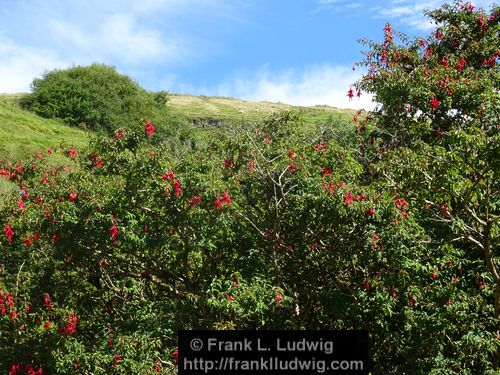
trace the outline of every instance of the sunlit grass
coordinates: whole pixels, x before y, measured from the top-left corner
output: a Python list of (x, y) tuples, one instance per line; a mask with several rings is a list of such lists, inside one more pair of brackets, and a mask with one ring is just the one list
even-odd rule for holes
[(59, 121), (45, 119), (27, 111), (21, 109), (17, 103), (18, 96), (2, 94), (0, 97), (0, 158), (12, 160), (23, 160), (38, 152), (46, 151), (49, 148), (57, 148), (63, 143), (70, 146), (81, 147), (88, 143), (88, 137), (87, 133), (81, 130), (67, 126)]

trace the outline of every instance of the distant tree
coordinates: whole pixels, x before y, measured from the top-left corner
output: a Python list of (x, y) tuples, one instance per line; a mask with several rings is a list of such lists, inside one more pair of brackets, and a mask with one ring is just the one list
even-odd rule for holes
[(56, 69), (45, 73), (42, 78), (35, 78), (31, 85), (32, 93), (22, 98), (22, 105), (43, 117), (50, 118), (59, 118), (70, 125), (75, 126), (82, 125), (91, 130), (104, 130), (111, 134), (116, 129), (139, 121), (145, 116), (150, 116), (156, 103), (155, 98), (130, 78), (117, 72), (115, 68), (102, 64), (93, 64), (89, 66), (78, 66), (60, 70)]

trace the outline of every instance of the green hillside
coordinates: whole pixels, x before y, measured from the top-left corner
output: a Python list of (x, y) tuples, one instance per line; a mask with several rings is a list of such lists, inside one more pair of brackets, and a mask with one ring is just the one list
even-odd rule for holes
[(49, 147), (56, 148), (63, 142), (67, 145), (72, 145), (79, 147), (87, 144), (88, 140), (87, 133), (78, 129), (66, 126), (60, 121), (45, 119), (20, 108), (17, 103), (18, 95), (14, 95), (0, 94), (0, 158), (5, 158), (13, 160), (25, 158), (27, 154), (31, 154), (48, 149)]
[(196, 96), (181, 94), (169, 94), (168, 105), (172, 110), (183, 115), (192, 123), (199, 126), (216, 125), (222, 122), (257, 122), (263, 119), (273, 112), (296, 109), (301, 111), (307, 124), (315, 124), (319, 122), (324, 122), (330, 119), (347, 121), (351, 119), (356, 111), (347, 109), (340, 109), (333, 107), (326, 106), (300, 107), (281, 103), (261, 102), (251, 102), (229, 97), (203, 96)]
[[(62, 122), (53, 120), (45, 119), (22, 109), (18, 106), (17, 101), (20, 95), (14, 95), (0, 94), (0, 160), (9, 160), (14, 161), (26, 158), (38, 152), (47, 150), (49, 148), (57, 149), (63, 143), (69, 146), (73, 145), (79, 147), (86, 145), (88, 141), (87, 133), (81, 130), (64, 125)], [(7, 191), (14, 189), (15, 185), (0, 177), (0, 194)], [(57, 162), (67, 158), (60, 153), (55, 155), (54, 160)]]

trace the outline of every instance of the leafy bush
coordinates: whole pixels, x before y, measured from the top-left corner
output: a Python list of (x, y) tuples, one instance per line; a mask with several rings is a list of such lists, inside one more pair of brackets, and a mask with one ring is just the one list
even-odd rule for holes
[(154, 96), (143, 89), (135, 82), (127, 76), (118, 73), (115, 68), (102, 64), (94, 64), (89, 66), (78, 66), (62, 70), (55, 70), (45, 73), (42, 78), (35, 79), (32, 83), (32, 93), (24, 97), (21, 104), (25, 107), (46, 118), (60, 118), (70, 125), (75, 126), (83, 126), (92, 130), (103, 130), (110, 134), (117, 128), (126, 126), (131, 123), (138, 122), (145, 116), (151, 116), (161, 107), (165, 107), (163, 103), (158, 103)]
[[(245, 127), (232, 126), (211, 137), (206, 145), (187, 149), (180, 158), (156, 140), (155, 125), (146, 119), (136, 127), (116, 129), (113, 137), (96, 137), (88, 150), (59, 149), (79, 163), (54, 167), (43, 154), (22, 166), (1, 161), (0, 172), (19, 184), (20, 193), (7, 197), (0, 210), (0, 368), (3, 373), (87, 373), (174, 373), (178, 329), (205, 328), (228, 329), (367, 329), (370, 334), (371, 374), (431, 373), (497, 374), (498, 370), (498, 243), (498, 157), (498, 123), (494, 123), (498, 68), (490, 63), (454, 73), (438, 56), (428, 60), (417, 50), (393, 44), (392, 29), (387, 26), (385, 44), (371, 44), (380, 54), (374, 53), (372, 71), (359, 85), (377, 95), (382, 104), (380, 111), (356, 117), (360, 149), (347, 149), (322, 128), (318, 133), (305, 133), (300, 115), (292, 112), (277, 113), (262, 123)], [(452, 117), (462, 109), (449, 103), (461, 103), (458, 89), (446, 98), (434, 81), (453, 72), (459, 80), (478, 78), (484, 97), (462, 122)], [(462, 20), (471, 27), (489, 18), (489, 26), (498, 28), (498, 8), (489, 16), (458, 5), (433, 14), (443, 22), (440, 41), (430, 40), (432, 50), (451, 48), (455, 19)], [(429, 81), (414, 74), (421, 67), (428, 69)], [(424, 100), (420, 97), (430, 85), (434, 91)], [(446, 125), (441, 136), (433, 127)], [(407, 103), (416, 111), (408, 114)]]

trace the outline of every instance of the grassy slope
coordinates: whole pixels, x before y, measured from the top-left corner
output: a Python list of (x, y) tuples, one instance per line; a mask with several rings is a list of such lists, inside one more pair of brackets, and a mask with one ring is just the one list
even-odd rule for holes
[(304, 107), (298, 107), (280, 103), (260, 102), (249, 102), (234, 98), (220, 97), (197, 96), (178, 94), (170, 94), (168, 105), (171, 109), (184, 115), (189, 120), (195, 123), (210, 123), (210, 121), (239, 122), (256, 122), (262, 120), (272, 112), (295, 109), (299, 109), (303, 113), (306, 123), (313, 124), (326, 121), (330, 118), (348, 121), (352, 118), (355, 112), (354, 110), (342, 109), (326, 106)]
[(48, 147), (57, 148), (63, 142), (68, 145), (73, 145), (80, 147), (88, 143), (88, 136), (84, 131), (66, 126), (59, 121), (45, 119), (22, 109), (16, 104), (17, 95), (10, 95), (0, 94), (0, 158), (7, 158), (12, 160), (19, 159), (24, 159), (27, 155), (35, 153), (39, 151), (45, 151)]
[[(13, 161), (25, 159), (33, 155), (37, 152), (44, 151), (51, 147), (55, 149), (59, 147), (62, 142), (69, 146), (73, 145), (77, 147), (82, 147), (88, 143), (88, 137), (85, 132), (77, 129), (66, 126), (59, 121), (44, 119), (27, 111), (21, 109), (17, 104), (18, 95), (14, 95), (0, 94), (0, 159), (7, 159)], [(14, 189), (15, 185), (0, 177), (0, 194), (7, 191)], [(57, 162), (62, 162), (65, 158), (62, 154), (54, 155), (53, 161)]]

